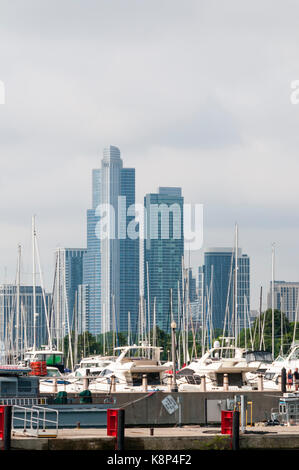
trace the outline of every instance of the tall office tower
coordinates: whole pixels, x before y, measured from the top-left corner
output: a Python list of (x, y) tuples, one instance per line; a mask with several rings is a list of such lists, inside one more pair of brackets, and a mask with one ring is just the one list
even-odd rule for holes
[(169, 330), (171, 321), (170, 300), (171, 298), (173, 318), (178, 324), (178, 318), (180, 317), (179, 306), (182, 299), (182, 274), (183, 270), (182, 263), (184, 252), (183, 198), (181, 194), (181, 188), (169, 187), (160, 187), (157, 193), (147, 194), (144, 199), (145, 212), (144, 247), (144, 295), (147, 306), (147, 321), (152, 327), (155, 307), (156, 323), (159, 328), (166, 331)]
[(192, 267), (187, 269), (188, 283), (189, 301), (192, 302), (193, 302), (197, 299), (196, 286), (196, 279), (197, 278), (193, 277)]
[(129, 215), (127, 213), (128, 208), (135, 204), (135, 169), (124, 168), (119, 149), (113, 146), (104, 149), (101, 169), (93, 170), (93, 208), (87, 212), (87, 252), (84, 258), (84, 270), (83, 283), (80, 294), (83, 307), (82, 317), (85, 321), (87, 328), (91, 333), (96, 334), (116, 329), (118, 331), (128, 331), (128, 311), (133, 325), (137, 320), (139, 289), (139, 238), (132, 239), (128, 236), (127, 229), (128, 225), (135, 217), (135, 211), (134, 205)]
[[(299, 305), (298, 304), (299, 282), (274, 281), (274, 308), (279, 310), (283, 312), (291, 322), (295, 321), (296, 315), (296, 309), (298, 310)], [(272, 281), (270, 281), (270, 290), (267, 297), (267, 307), (272, 309)], [(298, 320), (298, 311), (297, 313), (297, 322)]]
[(55, 307), (55, 320), (56, 328), (61, 331), (62, 335), (66, 335), (70, 331), (78, 331), (78, 324), (79, 320), (78, 297), (79, 285), (82, 285), (83, 281), (83, 257), (87, 250), (80, 248), (58, 248), (56, 251), (56, 276), (55, 297), (54, 301)]
[(101, 265), (100, 240), (97, 235), (96, 232), (97, 225), (100, 219), (99, 215), (97, 215), (95, 206), (91, 209), (87, 210), (87, 250), (83, 258), (83, 283), (79, 289), (79, 299), (78, 303), (79, 311), (79, 316), (82, 320), (82, 331), (88, 331), (93, 335), (101, 333)]
[(205, 304), (204, 287), (204, 277), (205, 279), (204, 272), (204, 266), (199, 266), (198, 269), (198, 296), (197, 300), (198, 304), (198, 309), (199, 323), (201, 327), (203, 322)]
[(250, 310), (250, 258), (245, 254), (242, 255), (242, 250), (238, 248), (237, 293), (237, 315), (234, 314), (235, 304), (234, 290), (235, 282), (235, 253), (233, 248), (212, 248), (205, 251), (204, 256), (204, 265), (199, 272), (200, 276), (203, 276), (204, 302), (205, 316), (209, 310), (211, 320), (214, 328), (223, 328), (226, 313), (231, 322), (232, 315), (238, 319), (239, 328), (244, 327), (244, 319), (249, 318)]
[[(12, 349), (16, 350), (16, 340), (18, 343), (18, 352), (25, 348), (33, 347), (34, 343), (34, 335), (36, 338), (36, 347), (38, 348), (42, 345), (48, 344), (48, 332), (46, 316), (46, 308), (48, 316), (50, 311), (52, 295), (48, 293), (43, 293), (41, 286), (35, 286), (36, 308), (35, 333), (34, 331), (33, 308), (34, 304), (33, 299), (33, 286), (27, 286), (21, 285), (18, 296), (17, 285), (5, 284), (0, 286), (0, 341), (6, 352), (12, 352)], [(17, 299), (19, 297), (19, 302)]]
[(190, 320), (192, 320), (192, 327), (196, 332), (200, 325), (200, 302), (198, 296), (196, 285), (196, 277), (193, 276), (192, 268), (185, 268), (185, 300), (186, 308), (191, 316)]

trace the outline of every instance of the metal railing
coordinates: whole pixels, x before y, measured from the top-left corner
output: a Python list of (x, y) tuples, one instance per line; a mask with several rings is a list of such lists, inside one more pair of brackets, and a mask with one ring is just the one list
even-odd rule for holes
[[(20, 433), (24, 435), (39, 437), (57, 437), (58, 431), (58, 424), (59, 412), (55, 409), (42, 407), (37, 405), (34, 405), (30, 408), (18, 405), (14, 405), (12, 409), (12, 434)], [(50, 419), (47, 417), (47, 413), (55, 413), (55, 419)], [(16, 425), (20, 423), (20, 427)]]
[(17, 397), (15, 398), (0, 398), (0, 405), (8, 405), (12, 406), (16, 405), (21, 406), (45, 405), (49, 404), (48, 403), (48, 398), (27, 398)]

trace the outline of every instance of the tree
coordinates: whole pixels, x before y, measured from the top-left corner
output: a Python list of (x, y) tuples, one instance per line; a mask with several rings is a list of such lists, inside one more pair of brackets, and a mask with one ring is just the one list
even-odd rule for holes
[[(264, 341), (262, 341), (262, 348), (269, 352), (272, 352), (272, 309), (269, 309), (256, 319), (251, 328), (251, 333), (253, 341), (253, 347), (256, 351), (260, 349), (261, 337), (263, 337)], [(274, 354), (275, 358), (279, 353), (285, 354), (288, 350), (291, 343), (292, 328), (287, 316), (276, 309), (274, 312)], [(240, 333), (240, 346), (245, 348), (245, 328)], [(246, 342), (248, 347), (251, 348), (251, 339), (249, 329), (246, 329)], [(283, 336), (281, 342), (281, 331), (282, 329)]]

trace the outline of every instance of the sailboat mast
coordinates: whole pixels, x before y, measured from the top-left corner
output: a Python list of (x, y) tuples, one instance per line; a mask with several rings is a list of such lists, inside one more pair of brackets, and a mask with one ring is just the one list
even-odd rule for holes
[(17, 293), (16, 291), (17, 296), (16, 313), (16, 356), (18, 359), (19, 351), (19, 342), (20, 322), (20, 274), (21, 254), (21, 245), (18, 245), (18, 253), (17, 274)]
[(36, 275), (35, 268), (36, 270), (35, 252), (35, 216), (32, 216), (32, 253), (33, 273), (33, 349), (35, 352), (36, 348)]
[(130, 315), (130, 311), (128, 311), (128, 336), (127, 343), (128, 341), (128, 346), (130, 346), (131, 340), (131, 326)]
[(153, 345), (155, 348), (156, 344), (156, 297), (154, 297), (153, 314)]
[(147, 277), (147, 302), (148, 320), (148, 345), (150, 345), (150, 309), (150, 296), (149, 277), (149, 273), (148, 262), (146, 263)]
[(275, 245), (273, 242), (272, 247), (272, 303), (271, 301), (272, 305), (272, 358), (274, 361), (274, 286), (275, 268)]
[(284, 298), (282, 295), (281, 300), (281, 309), (280, 307), (281, 313), (281, 343), (280, 347), (281, 355), (283, 355), (283, 308)]
[(235, 228), (235, 287), (234, 292), (235, 296), (234, 303), (235, 306), (234, 311), (234, 329), (235, 343), (235, 347), (237, 347), (238, 329), (238, 277), (238, 226), (236, 223)]
[(38, 266), (40, 278), (41, 287), (42, 291), (42, 296), (44, 308), (44, 312), (46, 321), (46, 324), (48, 336), (48, 343), (50, 347), (51, 350), (52, 348), (52, 340), (51, 336), (49, 320), (48, 309), (45, 295), (45, 291), (43, 279), (41, 264), (37, 239), (36, 234), (36, 230), (35, 232), (35, 245), (37, 256)]

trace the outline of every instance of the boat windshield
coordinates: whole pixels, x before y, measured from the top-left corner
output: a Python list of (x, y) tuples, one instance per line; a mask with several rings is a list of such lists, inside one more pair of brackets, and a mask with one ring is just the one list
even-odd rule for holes
[(48, 367), (47, 372), (47, 376), (52, 377), (61, 377), (61, 374), (59, 370), (57, 369), (49, 369)]
[(245, 353), (246, 361), (249, 362), (254, 362), (258, 361), (259, 362), (263, 362), (272, 363), (272, 356), (271, 352), (263, 351), (248, 351)]
[(105, 367), (110, 363), (109, 361), (105, 361), (101, 362), (102, 361), (98, 361), (96, 362), (82, 362), (80, 365), (81, 368), (90, 368)]
[(289, 358), (289, 360), (298, 360), (299, 358), (299, 348), (296, 348), (291, 354)]
[(217, 360), (223, 358), (233, 358), (236, 356), (236, 352), (235, 348), (218, 348), (211, 351), (210, 356), (213, 360)]
[(273, 380), (273, 379), (275, 375), (275, 373), (270, 372), (266, 372), (264, 376), (264, 379), (267, 380)]
[(108, 369), (105, 369), (101, 371), (100, 376), (101, 377), (108, 376), (106, 375), (110, 375), (114, 372)]
[(151, 358), (154, 352), (154, 349), (146, 348), (147, 347), (143, 348), (130, 348), (127, 352), (125, 356), (126, 357), (130, 357), (138, 360), (139, 359), (146, 359)]

